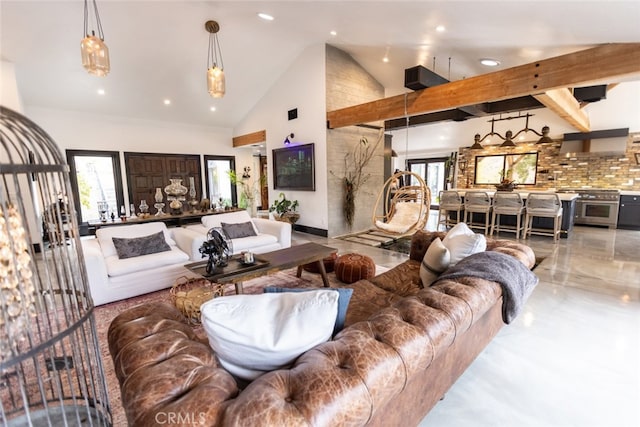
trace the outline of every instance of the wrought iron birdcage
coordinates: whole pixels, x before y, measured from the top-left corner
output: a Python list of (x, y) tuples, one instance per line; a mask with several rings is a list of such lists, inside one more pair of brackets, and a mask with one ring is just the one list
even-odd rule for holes
[(54, 141), (36, 124), (10, 109), (0, 106), (0, 421), (2, 425), (60, 426), (64, 425), (111, 426), (111, 416), (88, 284), (69, 179), (69, 168)]

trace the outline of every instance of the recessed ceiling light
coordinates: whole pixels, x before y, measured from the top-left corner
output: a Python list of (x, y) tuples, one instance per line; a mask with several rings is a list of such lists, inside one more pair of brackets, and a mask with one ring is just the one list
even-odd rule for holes
[(216, 107), (212, 106), (211, 108), (210, 106), (210, 111), (215, 112), (216, 111)]
[(481, 64), (486, 66), (493, 67), (500, 65), (500, 62), (497, 60), (489, 58), (484, 58), (480, 60), (480, 62)]
[(266, 13), (258, 13), (258, 15), (261, 19), (269, 21), (273, 21), (274, 19), (274, 17)]
[(389, 58), (386, 56), (384, 57), (383, 58), (383, 62), (387, 63), (389, 62)]
[(335, 31), (330, 31), (330, 35), (332, 36), (336, 36), (337, 34), (337, 32)]
[(97, 92), (100, 95), (105, 95), (105, 90), (103, 89), (98, 89)]
[(446, 26), (440, 25), (436, 27), (436, 31), (439, 32), (444, 32), (446, 28), (444, 27)]
[(167, 106), (171, 104), (171, 100), (167, 99), (166, 99), (163, 101), (164, 105), (168, 105)]

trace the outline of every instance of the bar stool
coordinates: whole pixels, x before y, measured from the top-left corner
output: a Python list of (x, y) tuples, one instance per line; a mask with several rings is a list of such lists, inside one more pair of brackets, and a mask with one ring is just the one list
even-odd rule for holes
[[(438, 226), (444, 223), (445, 229), (460, 222), (461, 213), (464, 207), (461, 195), (456, 191), (449, 190), (445, 191), (440, 191), (439, 197), (439, 201)], [(456, 212), (456, 217), (454, 221), (450, 216), (450, 213), (452, 213)]]
[[(490, 214), (492, 207), (492, 200), (487, 192), (479, 191), (467, 191), (465, 194), (464, 208), (465, 212), (464, 217), (464, 222), (471, 228), (484, 229), (484, 235), (488, 234), (490, 229)], [(485, 222), (484, 226), (479, 223), (473, 223), (473, 213), (485, 213)]]
[[(526, 207), (524, 237), (526, 238), (533, 234), (552, 236), (556, 242), (561, 231), (561, 221), (563, 210), (561, 202), (558, 195), (554, 193), (538, 193), (534, 192), (527, 195)], [(547, 229), (532, 229), (533, 217), (553, 218), (554, 224), (552, 232)]]
[[(503, 229), (506, 231), (514, 231), (516, 235), (516, 239), (519, 239), (520, 235), (520, 231), (524, 231), (524, 225), (522, 221), (522, 217), (524, 212), (524, 204), (522, 198), (519, 193), (501, 191), (497, 191), (494, 196), (493, 201), (493, 209), (491, 230), (490, 235), (493, 236), (495, 230), (499, 232)], [(501, 215), (516, 216), (516, 223), (515, 228), (511, 226), (505, 226), (500, 224), (500, 219)]]

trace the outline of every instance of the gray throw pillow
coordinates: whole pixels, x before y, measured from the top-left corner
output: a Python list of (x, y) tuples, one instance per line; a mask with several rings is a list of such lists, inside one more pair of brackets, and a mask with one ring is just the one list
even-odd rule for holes
[(113, 237), (112, 240), (116, 250), (119, 259), (124, 259), (162, 252), (171, 250), (170, 246), (166, 242), (164, 233), (161, 231), (157, 233), (137, 238), (119, 238)]
[(242, 223), (226, 223), (222, 222), (221, 225), (224, 232), (229, 239), (243, 238), (244, 237), (256, 236), (256, 234), (252, 223), (249, 221)]

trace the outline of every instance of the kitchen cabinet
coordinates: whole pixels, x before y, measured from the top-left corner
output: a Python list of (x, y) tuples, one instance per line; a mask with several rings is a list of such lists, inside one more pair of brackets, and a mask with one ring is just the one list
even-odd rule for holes
[(626, 229), (640, 230), (640, 196), (630, 195), (620, 195), (620, 204), (619, 211), (617, 228)]

